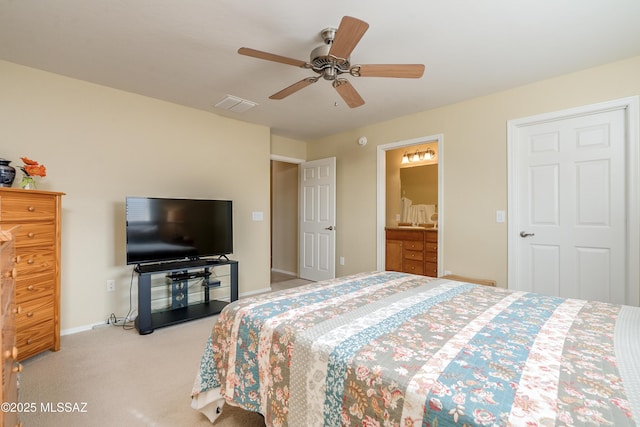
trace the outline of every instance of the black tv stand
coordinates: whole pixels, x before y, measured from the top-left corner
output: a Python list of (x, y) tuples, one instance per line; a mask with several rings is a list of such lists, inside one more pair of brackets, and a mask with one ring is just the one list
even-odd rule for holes
[[(224, 258), (173, 261), (154, 264), (138, 264), (134, 269), (138, 274), (138, 315), (134, 322), (138, 332), (142, 335), (151, 334), (155, 329), (213, 315), (220, 313), (229, 302), (210, 298), (209, 289), (221, 286), (219, 280), (211, 280), (211, 267), (229, 265), (229, 285), (230, 290), (229, 301), (232, 302), (238, 300), (238, 262)], [(174, 306), (170, 309), (151, 313), (151, 275), (164, 273), (174, 284), (185, 283), (192, 278), (203, 278), (204, 300), (200, 303), (182, 306)]]

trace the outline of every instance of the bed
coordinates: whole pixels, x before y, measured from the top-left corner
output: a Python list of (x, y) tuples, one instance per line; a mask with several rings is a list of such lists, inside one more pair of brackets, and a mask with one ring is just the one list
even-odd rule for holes
[(640, 426), (640, 308), (506, 290), (457, 281), (393, 272), (375, 272), (355, 275), (235, 301), (220, 314), (206, 345), (192, 391), (192, 406), (214, 420), (225, 403), (264, 414), (266, 426), (506, 426), (591, 425)]

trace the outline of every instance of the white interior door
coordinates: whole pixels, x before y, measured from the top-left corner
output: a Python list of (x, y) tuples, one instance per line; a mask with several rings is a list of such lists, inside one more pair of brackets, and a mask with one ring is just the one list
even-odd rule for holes
[(638, 237), (631, 236), (630, 220), (637, 222), (638, 218), (630, 218), (629, 203), (638, 203), (627, 197), (630, 193), (628, 178), (632, 172), (627, 157), (630, 146), (627, 133), (627, 112), (625, 108), (615, 108), (551, 119), (514, 127), (510, 133), (510, 150), (516, 155), (510, 156), (510, 235), (509, 288), (560, 296), (634, 305), (638, 304), (638, 283), (632, 283), (633, 270), (637, 270), (637, 260), (629, 259), (630, 249), (637, 244)]
[(336, 166), (336, 157), (302, 163), (299, 168), (299, 183), (300, 187), (299, 202), (299, 213), (300, 217), (299, 232), (299, 274), (301, 278), (317, 281), (335, 278), (335, 254), (336, 182), (335, 172)]

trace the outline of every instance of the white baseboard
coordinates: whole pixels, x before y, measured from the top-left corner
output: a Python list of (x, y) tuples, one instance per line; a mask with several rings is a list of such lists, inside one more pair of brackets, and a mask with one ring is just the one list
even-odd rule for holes
[(298, 277), (297, 276), (297, 273), (295, 272), (288, 271), (280, 269), (272, 268), (271, 271), (277, 273), (285, 274)]
[(103, 321), (104, 322), (100, 322), (82, 326), (61, 330), (60, 333), (61, 336), (67, 335), (71, 335), (77, 333), (83, 332), (98, 328), (105, 326), (112, 326), (110, 325)]

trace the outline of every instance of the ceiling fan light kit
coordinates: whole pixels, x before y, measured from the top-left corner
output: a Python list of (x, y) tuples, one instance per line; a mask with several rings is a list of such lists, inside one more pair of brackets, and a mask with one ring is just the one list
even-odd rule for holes
[(342, 19), (338, 28), (326, 28), (320, 32), (324, 44), (312, 50), (310, 57), (310, 62), (303, 61), (249, 48), (243, 47), (238, 50), (239, 54), (313, 70), (318, 76), (308, 77), (268, 97), (277, 100), (282, 99), (318, 81), (321, 77), (325, 80), (331, 81), (333, 86), (348, 106), (354, 109), (366, 103), (347, 79), (338, 76), (342, 74), (348, 74), (354, 77), (382, 77), (405, 78), (421, 78), (425, 68), (423, 64), (386, 64), (350, 65), (350, 55), (369, 27), (368, 23), (346, 15)]

